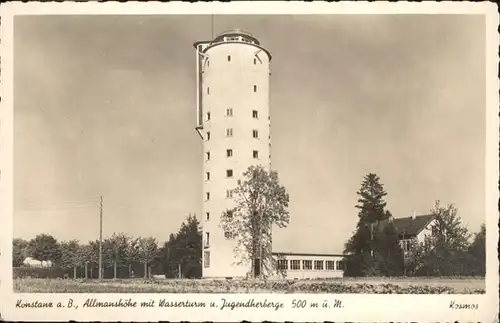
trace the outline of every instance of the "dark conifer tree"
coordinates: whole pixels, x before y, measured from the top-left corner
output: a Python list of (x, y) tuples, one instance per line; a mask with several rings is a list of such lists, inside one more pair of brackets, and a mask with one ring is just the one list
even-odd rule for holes
[(177, 234), (171, 234), (168, 240), (160, 251), (159, 261), (163, 264), (164, 271), (167, 276), (173, 278), (178, 277), (178, 270), (180, 264), (181, 274), (183, 278), (200, 278), (202, 273), (202, 237), (200, 229), (200, 224), (195, 215), (189, 215), (181, 225), (181, 227)]
[[(398, 240), (397, 233), (394, 227), (383, 230), (381, 224), (386, 224), (391, 217), (390, 213), (385, 210), (387, 204), (384, 199), (387, 194), (377, 175), (373, 173), (369, 173), (364, 178), (360, 189), (357, 193), (359, 197), (358, 203), (355, 207), (359, 209), (357, 226), (353, 235), (345, 245), (345, 251), (348, 255), (345, 260), (346, 264), (344, 274), (346, 276), (369, 276), (388, 275), (390, 272), (397, 271), (394, 267), (400, 267), (394, 264), (402, 261)], [(382, 250), (382, 248), (390, 248), (390, 250)], [(381, 241), (377, 244), (378, 236)], [(386, 259), (389, 255), (391, 259)]]
[(375, 241), (375, 258), (376, 266), (380, 275), (388, 277), (395, 276), (402, 276), (404, 272), (404, 255), (400, 245), (397, 230), (392, 221), (384, 221), (379, 224)]

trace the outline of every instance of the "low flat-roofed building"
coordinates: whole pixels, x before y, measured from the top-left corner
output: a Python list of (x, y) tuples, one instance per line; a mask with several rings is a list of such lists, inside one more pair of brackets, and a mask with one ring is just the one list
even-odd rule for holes
[(277, 276), (281, 272), (285, 273), (285, 278), (290, 279), (307, 279), (330, 278), (343, 277), (344, 265), (344, 255), (340, 254), (301, 253), (284, 253), (274, 252), (273, 255), (277, 261)]

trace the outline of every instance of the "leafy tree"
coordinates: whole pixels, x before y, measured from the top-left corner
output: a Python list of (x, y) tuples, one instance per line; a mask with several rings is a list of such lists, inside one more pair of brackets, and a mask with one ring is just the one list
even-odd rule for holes
[(469, 241), (470, 235), (466, 227), (462, 225), (461, 219), (458, 215), (458, 211), (454, 205), (449, 205), (443, 208), (438, 200), (431, 211), (436, 220), (432, 228), (432, 232), (415, 249), (412, 253), (412, 257), (413, 271), (415, 275), (438, 276), (450, 276), (463, 274), (466, 270), (467, 266), (467, 252), (469, 249)]
[(85, 267), (85, 278), (88, 278), (89, 268), (90, 270), (90, 277), (93, 277), (93, 269), (98, 267), (99, 253), (99, 241), (89, 241), (89, 243), (87, 244), (82, 246), (81, 250), (82, 262), (84, 263)]
[(70, 241), (65, 241), (61, 242), (60, 246), (61, 252), (60, 265), (65, 268), (73, 268), (73, 278), (76, 279), (77, 273), (77, 267), (81, 266), (84, 256), (82, 252), (82, 248), (77, 240), (72, 240)]
[(470, 274), (483, 276), (485, 275), (486, 257), (486, 228), (484, 224), (482, 224), (479, 232), (475, 234), (474, 240), (469, 247), (470, 263), (469, 261), (470, 267)]
[(104, 240), (103, 245), (103, 259), (105, 262), (113, 265), (113, 278), (116, 279), (117, 277), (117, 270), (119, 265), (123, 265), (127, 263), (127, 251), (129, 250), (130, 238), (129, 236), (123, 233), (115, 233), (109, 238)]
[(150, 263), (157, 257), (158, 253), (158, 245), (156, 239), (152, 237), (145, 238), (141, 237), (136, 239), (131, 243), (133, 251), (134, 259), (138, 261), (144, 265), (144, 278), (147, 278), (149, 276), (148, 265)]
[(418, 276), (418, 273), (422, 271), (422, 269), (425, 265), (426, 257), (432, 250), (429, 236), (424, 237), (424, 241), (420, 242), (416, 239), (412, 239), (409, 243), (408, 251), (407, 256), (405, 259), (405, 276)]
[(29, 248), (31, 256), (36, 260), (40, 261), (45, 262), (51, 261), (53, 264), (58, 262), (61, 256), (61, 253), (59, 245), (57, 241), (53, 236), (46, 234), (41, 234), (32, 239), (29, 243)]
[(13, 267), (19, 267), (23, 265), (24, 261), (28, 255), (28, 241), (19, 238), (15, 238), (14, 240), (13, 238)]
[[(387, 204), (384, 199), (387, 194), (377, 175), (373, 173), (369, 173), (363, 177), (360, 190), (357, 193), (358, 197), (358, 204), (354, 206), (359, 209), (356, 229), (350, 239), (346, 242), (344, 251), (346, 254), (344, 276), (368, 276), (391, 275), (396, 274), (403, 260), (402, 253), (399, 248), (397, 233), (393, 226), (381, 225), (387, 223), (391, 218), (391, 214), (385, 210)], [(384, 248), (390, 248), (386, 251)]]
[(178, 269), (180, 265), (181, 276), (187, 278), (200, 278), (202, 271), (202, 236), (200, 228), (200, 224), (195, 215), (189, 215), (181, 225), (180, 230), (175, 234), (171, 234), (168, 241), (164, 245), (159, 252), (159, 260), (163, 265), (164, 272), (169, 277), (177, 277), (179, 274)]
[(273, 171), (269, 172), (261, 166), (250, 166), (243, 176), (243, 181), (238, 179), (238, 186), (233, 190), (235, 206), (222, 214), (220, 226), (224, 229), (235, 242), (234, 250), (238, 264), (250, 265), (250, 276), (256, 278), (256, 268), (264, 279), (273, 272), (276, 266), (276, 262), (272, 255), (272, 226), (276, 225), (281, 228), (286, 227), (290, 219), (288, 208), (289, 202), (289, 196), (284, 186), (280, 184), (277, 172)]
[(136, 277), (132, 275), (133, 273), (133, 264), (139, 263), (140, 262), (139, 255), (139, 248), (138, 246), (140, 238), (136, 238), (130, 237), (130, 242), (128, 245), (126, 252), (126, 261), (128, 264), (128, 276), (131, 277)]

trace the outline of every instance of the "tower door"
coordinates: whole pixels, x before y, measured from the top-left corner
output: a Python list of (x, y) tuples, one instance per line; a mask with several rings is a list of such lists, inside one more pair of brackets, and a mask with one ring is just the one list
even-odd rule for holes
[(256, 258), (254, 264), (254, 271), (256, 279), (258, 277), (259, 277), (261, 273), (260, 272), (260, 258)]

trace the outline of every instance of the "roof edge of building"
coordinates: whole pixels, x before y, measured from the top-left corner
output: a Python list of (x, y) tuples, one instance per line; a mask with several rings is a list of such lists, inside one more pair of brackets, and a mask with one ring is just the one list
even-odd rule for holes
[(345, 254), (341, 254), (319, 253), (314, 253), (294, 252), (272, 252), (273, 255), (293, 256), (317, 256), (319, 257), (324, 256), (339, 257), (343, 257), (347, 256)]

